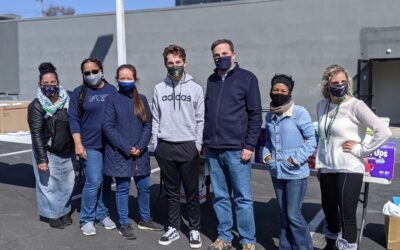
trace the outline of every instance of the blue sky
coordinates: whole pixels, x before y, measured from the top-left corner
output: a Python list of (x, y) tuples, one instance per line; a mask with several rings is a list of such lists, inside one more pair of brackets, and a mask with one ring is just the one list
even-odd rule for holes
[[(71, 7), (75, 9), (76, 14), (83, 14), (107, 12), (115, 11), (115, 0), (43, 0), (45, 8), (49, 7), (51, 5), (58, 5), (62, 6)], [(41, 16), (41, 5), (40, 1), (34, 0), (0, 0), (0, 14), (16, 14), (20, 15), (24, 18), (32, 18)], [(175, 5), (175, 0), (125, 0), (125, 10), (135, 10), (142, 9), (157, 8), (170, 7)]]

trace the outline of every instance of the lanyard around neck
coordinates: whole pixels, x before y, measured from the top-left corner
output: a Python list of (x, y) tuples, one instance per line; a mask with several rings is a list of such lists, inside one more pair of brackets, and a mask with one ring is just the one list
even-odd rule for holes
[[(335, 112), (332, 118), (329, 122), (329, 125), (328, 122), (328, 117), (330, 102), (331, 104), (330, 99), (327, 103), (324, 110), (325, 117), (324, 130), (325, 136), (325, 140), (329, 141), (330, 138), (332, 134), (332, 127), (335, 120), (339, 111), (341, 105), (343, 101), (343, 99), (342, 99), (337, 106), (335, 110)], [(323, 114), (319, 120), (318, 129), (318, 133), (319, 137), (321, 134), (320, 129), (321, 121), (323, 116)]]

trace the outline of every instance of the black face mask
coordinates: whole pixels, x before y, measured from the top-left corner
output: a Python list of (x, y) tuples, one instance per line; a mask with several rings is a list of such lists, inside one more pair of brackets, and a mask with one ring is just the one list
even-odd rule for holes
[(270, 96), (272, 101), (271, 104), (272, 106), (277, 107), (281, 106), (287, 103), (292, 99), (292, 95), (290, 94), (284, 95), (286, 94), (273, 94), (271, 91)]

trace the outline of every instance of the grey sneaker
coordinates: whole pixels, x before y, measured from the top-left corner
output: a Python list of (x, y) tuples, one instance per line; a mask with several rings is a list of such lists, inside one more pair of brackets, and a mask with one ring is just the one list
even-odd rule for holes
[(176, 228), (168, 226), (168, 231), (159, 239), (158, 243), (165, 246), (170, 244), (174, 241), (179, 239), (180, 237), (179, 231)]
[(140, 221), (138, 225), (138, 228), (144, 230), (161, 231), (164, 229), (164, 226), (156, 222), (155, 222), (151, 219), (147, 221)]
[(190, 237), (189, 241), (191, 249), (192, 248), (200, 248), (202, 245), (202, 243), (199, 231), (195, 230), (190, 230)]
[(116, 224), (110, 219), (111, 218), (107, 216), (106, 218), (105, 216), (104, 220), (103, 218), (99, 224), (103, 226), (106, 229), (111, 230), (116, 228)]
[(96, 235), (96, 230), (94, 226), (94, 223), (92, 222), (87, 222), (81, 226), (81, 229), (84, 235), (90, 236), (92, 235)]
[(132, 224), (124, 224), (126, 225), (121, 225), (120, 229), (119, 230), (119, 235), (120, 233), (123, 237), (124, 238), (128, 240), (132, 240), (136, 239), (136, 235), (134, 234), (133, 229), (131, 225)]

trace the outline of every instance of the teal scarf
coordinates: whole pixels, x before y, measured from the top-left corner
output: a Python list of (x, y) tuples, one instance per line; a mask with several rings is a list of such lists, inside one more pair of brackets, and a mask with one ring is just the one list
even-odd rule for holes
[(55, 114), (57, 110), (63, 108), (66, 103), (69, 99), (69, 97), (67, 92), (60, 84), (59, 89), (59, 101), (57, 104), (53, 104), (49, 98), (43, 94), (39, 86), (36, 92), (37, 96), (37, 97), (43, 109), (46, 113), (45, 118), (51, 117)]

